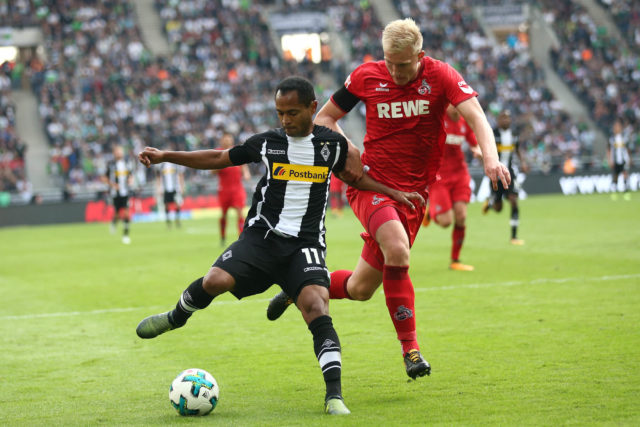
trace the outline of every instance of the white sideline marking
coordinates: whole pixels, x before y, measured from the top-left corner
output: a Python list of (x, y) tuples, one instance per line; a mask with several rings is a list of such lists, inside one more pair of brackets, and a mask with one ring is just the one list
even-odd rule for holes
[[(18, 315), (0, 316), (0, 320), (11, 320), (32, 319), (41, 318), (64, 317), (83, 315), (94, 315), (116, 313), (138, 311), (149, 311), (161, 309), (169, 310), (172, 306), (170, 303), (166, 305), (158, 306), (132, 307), (104, 309), (88, 311), (57, 312), (53, 313), (30, 314)], [(231, 304), (258, 302), (263, 303), (268, 301), (271, 299), (252, 299), (254, 300), (238, 301), (217, 301), (216, 306)]]
[[(640, 278), (640, 274), (629, 274), (625, 275), (608, 275), (596, 277), (587, 277), (549, 278), (540, 278), (528, 281), (514, 281), (491, 283), (485, 283), (467, 284), (422, 288), (416, 288), (414, 292), (425, 292), (460, 289), (474, 289), (479, 288), (502, 287), (556, 283), (563, 283), (581, 281), (606, 281), (626, 279)], [(169, 308), (170, 304), (162, 306), (132, 307), (124, 308), (116, 308), (86, 311), (63, 312), (19, 315), (0, 316), (0, 320), (15, 320), (60, 317), (67, 317), (81, 315), (94, 315), (116, 313), (138, 311), (151, 311), (155, 309)], [(266, 298), (252, 299), (244, 301), (217, 301), (215, 305), (258, 303), (263, 303), (271, 300)], [(383, 293), (382, 289), (378, 292)]]
[[(529, 285), (534, 285), (554, 283), (562, 284), (563, 283), (581, 281), (606, 281), (626, 279), (636, 278), (640, 278), (640, 274), (629, 274), (627, 275), (608, 275), (596, 277), (583, 277), (551, 278), (540, 278), (527, 281), (513, 281), (493, 283), (486, 283), (466, 284), (445, 286), (422, 288), (416, 288), (414, 292), (426, 292), (459, 289), (471, 289), (497, 287), (503, 287)], [(383, 293), (382, 289), (379, 293)]]

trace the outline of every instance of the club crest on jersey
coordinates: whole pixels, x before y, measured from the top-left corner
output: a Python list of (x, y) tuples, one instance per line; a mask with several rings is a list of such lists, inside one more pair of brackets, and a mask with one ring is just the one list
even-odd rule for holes
[(289, 181), (300, 181), (320, 183), (327, 181), (329, 174), (329, 168), (325, 166), (317, 166), (293, 164), (273, 163), (272, 168), (272, 175), (274, 179)]
[(377, 205), (381, 203), (381, 202), (387, 200), (384, 198), (380, 197), (376, 195), (374, 195), (372, 199), (372, 205), (376, 206)]
[(418, 89), (418, 93), (421, 95), (425, 95), (427, 93), (431, 94), (431, 87), (428, 83), (426, 79), (423, 79), (421, 83), (421, 85)]
[(330, 143), (326, 142), (321, 142), (321, 144), (323, 147), (320, 152), (321, 155), (325, 161), (329, 161), (328, 160), (330, 154), (330, 151), (328, 145)]
[(408, 308), (403, 305), (400, 305), (397, 310), (394, 314), (394, 318), (399, 321), (407, 320), (408, 319), (413, 317), (413, 313), (411, 309)]

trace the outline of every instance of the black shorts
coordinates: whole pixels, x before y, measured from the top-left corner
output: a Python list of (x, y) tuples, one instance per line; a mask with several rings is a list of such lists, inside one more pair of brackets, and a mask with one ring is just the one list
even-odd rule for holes
[(497, 186), (497, 190), (492, 189), (492, 193), (495, 201), (501, 201), (504, 195), (515, 194), (517, 195), (516, 185), (515, 185), (517, 177), (512, 168), (509, 168), (509, 172), (511, 177), (511, 182), (506, 190), (503, 185), (501, 180), (498, 179)]
[(172, 203), (180, 204), (179, 202), (179, 198), (180, 198), (176, 191), (165, 191), (163, 201), (165, 205)]
[(218, 267), (230, 274), (235, 280), (235, 287), (231, 293), (239, 299), (264, 292), (274, 284), (278, 284), (290, 297), (296, 300), (302, 288), (307, 285), (319, 285), (328, 288), (330, 283), (329, 272), (325, 264), (325, 250), (318, 243), (310, 243), (294, 237), (288, 238), (282, 237), (266, 230), (248, 227), (243, 230), (238, 240), (229, 246), (215, 262), (213, 266)]
[(614, 175), (619, 175), (619, 174), (624, 172), (625, 170), (626, 163), (622, 162), (624, 163), (615, 163), (613, 169), (613, 171)]
[(113, 205), (116, 212), (120, 211), (121, 209), (125, 209), (129, 207), (129, 197), (127, 196), (114, 196), (113, 199)]

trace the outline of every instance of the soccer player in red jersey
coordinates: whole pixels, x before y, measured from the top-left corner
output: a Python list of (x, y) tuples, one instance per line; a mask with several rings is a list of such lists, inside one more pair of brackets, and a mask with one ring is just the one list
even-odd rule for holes
[(445, 229), (453, 223), (451, 258), (450, 269), (461, 271), (473, 271), (473, 266), (463, 264), (458, 260), (465, 236), (467, 208), (471, 194), (470, 181), (471, 179), (461, 146), (464, 141), (468, 143), (474, 156), (481, 157), (481, 152), (474, 134), (471, 129), (454, 106), (450, 104), (447, 108), (444, 118), (444, 130), (446, 134), (444, 149), (443, 161), (438, 173), (440, 178), (429, 187), (429, 208), (423, 220), (423, 225), (428, 226), (431, 220)]
[(343, 200), (344, 194), (344, 190), (345, 186), (344, 182), (337, 178), (331, 180), (330, 185), (330, 205), (332, 214), (335, 216), (341, 217), (344, 204)]
[[(338, 121), (361, 100), (366, 106), (366, 131), (362, 161), (372, 178), (397, 190), (418, 192), (427, 198), (426, 188), (434, 182), (440, 165), (446, 135), (443, 124), (446, 107), (452, 103), (474, 131), (483, 155), (485, 172), (495, 186), (499, 180), (506, 186), (511, 182), (507, 167), (499, 162), (493, 132), (477, 99), (477, 94), (450, 65), (426, 56), (422, 48), (423, 40), (420, 30), (412, 19), (394, 20), (385, 27), (382, 37), (384, 60), (361, 64), (348, 76), (343, 87), (336, 92), (317, 114), (314, 122), (342, 133)], [(345, 298), (368, 301), (382, 282), (389, 313), (401, 343), (407, 375), (413, 379), (430, 373), (431, 366), (421, 355), (417, 340), (414, 301), (414, 290), (409, 274), (410, 248), (421, 225), (425, 208), (417, 205), (415, 211), (395, 202), (385, 195), (368, 191), (359, 191), (348, 188), (347, 195), (350, 205), (367, 232), (361, 234), (365, 243), (355, 271), (339, 270), (331, 274), (330, 297), (336, 299)], [(288, 295), (280, 293), (273, 298), (267, 311), (268, 318), (273, 320), (281, 315), (289, 303)]]
[[(251, 178), (247, 165), (241, 165), (216, 171), (219, 180), (218, 191), (218, 198), (221, 206), (222, 214), (220, 221), (220, 228), (221, 244), (225, 245), (226, 237), (227, 213), (230, 208), (236, 210), (238, 235), (242, 232), (245, 219), (243, 210), (245, 206), (246, 198), (246, 194), (242, 179), (247, 181)], [(220, 142), (220, 149), (225, 150), (231, 149), (234, 145), (234, 137), (229, 133), (224, 133)]]

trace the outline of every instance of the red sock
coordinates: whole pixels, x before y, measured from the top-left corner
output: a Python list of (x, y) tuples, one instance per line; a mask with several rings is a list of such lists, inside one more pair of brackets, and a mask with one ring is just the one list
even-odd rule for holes
[(352, 299), (347, 290), (347, 283), (353, 272), (349, 270), (338, 270), (331, 273), (331, 279), (329, 291), (330, 293), (330, 299)]
[(226, 219), (225, 217), (221, 217), (220, 220), (220, 234), (222, 239), (224, 240), (226, 236)]
[(401, 341), (403, 352), (405, 354), (412, 349), (419, 349), (417, 341), (414, 307), (415, 296), (413, 286), (408, 273), (408, 266), (394, 266), (384, 265), (383, 272), (383, 285), (387, 306), (399, 340)]
[(452, 234), (452, 243), (451, 258), (454, 262), (459, 260), (459, 255), (464, 241), (466, 226), (461, 226), (463, 227), (454, 226)]
[(244, 218), (240, 217), (239, 217), (237, 222), (238, 234), (242, 233), (243, 229), (244, 222)]

